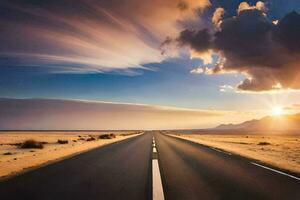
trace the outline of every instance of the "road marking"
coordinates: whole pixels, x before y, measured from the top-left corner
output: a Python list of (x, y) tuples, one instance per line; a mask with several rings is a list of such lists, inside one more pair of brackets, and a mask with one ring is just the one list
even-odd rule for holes
[(284, 175), (297, 180), (300, 181), (300, 178), (286, 173), (281, 171), (270, 168), (256, 163), (255, 162), (251, 162), (251, 164), (252, 164), (265, 169), (278, 173), (282, 175)]
[(153, 200), (164, 200), (164, 196), (162, 184), (161, 177), (160, 173), (159, 168), (158, 160), (154, 159), (156, 160), (152, 160), (152, 180), (153, 184), (152, 188), (153, 192)]
[(210, 148), (221, 153), (222, 153), (229, 155), (233, 155), (231, 153), (220, 150), (212, 147)]
[(154, 146), (153, 149), (153, 153), (157, 153), (157, 150)]
[(153, 200), (164, 200), (164, 195), (162, 183), (161, 176), (160, 172), (159, 167), (157, 156), (157, 150), (155, 146), (155, 140), (153, 136), (153, 143), (152, 164), (152, 196)]

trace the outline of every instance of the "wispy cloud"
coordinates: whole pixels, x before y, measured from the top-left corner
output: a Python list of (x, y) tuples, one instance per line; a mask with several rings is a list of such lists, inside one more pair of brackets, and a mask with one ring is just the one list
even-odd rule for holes
[[(52, 66), (56, 67), (63, 72), (102, 72), (122, 69), (143, 68), (144, 64), (156, 62), (160, 62), (163, 58), (159, 50), (160, 43), (168, 36), (174, 36), (178, 30), (177, 20), (183, 20), (192, 16), (196, 8), (202, 8), (208, 5), (209, 0), (187, 0), (183, 1), (165, 0), (146, 1), (134, 0), (127, 1), (123, 0), (100, 1), (84, 0), (71, 1), (63, 0), (56, 0), (44, 2), (28, 1), (27, 2), (16, 0), (0, 1), (0, 25), (6, 28), (0, 30), (0, 40), (1, 44), (0, 51), (0, 61), (4, 60), (11, 65), (34, 66)], [(182, 9), (182, 5), (185, 5), (185, 9)]]
[(203, 74), (204, 73), (204, 69), (200, 67), (198, 67), (193, 69), (189, 72), (192, 74)]
[(235, 88), (233, 86), (229, 85), (222, 85), (219, 87), (219, 91), (222, 92), (234, 92)]

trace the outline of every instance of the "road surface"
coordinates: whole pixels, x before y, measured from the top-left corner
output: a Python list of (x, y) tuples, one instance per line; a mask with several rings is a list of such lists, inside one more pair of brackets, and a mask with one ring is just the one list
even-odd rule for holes
[(235, 156), (229, 155), (195, 143), (180, 139), (160, 134), (155, 134), (161, 171), (161, 173), (165, 194), (165, 199), (170, 200), (174, 200), (178, 199), (182, 200), (215, 199), (222, 199), (226, 200), (235, 199), (241, 200), (252, 199), (250, 200), (265, 199), (292, 200), (300, 199), (300, 181), (291, 178), (259, 167), (252, 164), (248, 160)]
[(143, 134), (143, 135), (124, 140), (120, 142), (111, 144), (76, 156), (38, 169), (2, 182), (0, 182), (0, 200), (80, 200), (109, 199), (113, 200), (126, 199), (139, 200), (151, 198), (152, 187), (151, 180), (151, 159), (152, 147), (151, 149), (152, 138), (152, 134)]
[(107, 200), (117, 199), (142, 200), (152, 199), (152, 137), (155, 136), (156, 149), (158, 153), (158, 162), (165, 200), (169, 200), (218, 199), (268, 199), (293, 200), (300, 199), (300, 181), (289, 177), (260, 167), (253, 164), (247, 159), (223, 153), (207, 147), (184, 140), (161, 134), (149, 132), (140, 136), (102, 147), (50, 165), (31, 171), (4, 181), (0, 182), (0, 198), (14, 200), (55, 200), (75, 200), (79, 199), (88, 200), (100, 199)]

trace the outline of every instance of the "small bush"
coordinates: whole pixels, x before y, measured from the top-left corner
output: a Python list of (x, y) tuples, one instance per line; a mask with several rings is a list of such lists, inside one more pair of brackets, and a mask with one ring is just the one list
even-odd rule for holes
[(68, 140), (62, 140), (58, 139), (57, 143), (60, 144), (68, 144)]
[(98, 138), (101, 139), (109, 139), (109, 134), (102, 134), (101, 136), (100, 134)]
[(116, 135), (112, 133), (110, 134), (103, 134), (99, 136), (99, 139), (111, 139), (116, 138)]
[(49, 143), (47, 142), (39, 142), (44, 145)]
[(268, 142), (259, 142), (258, 145), (270, 145), (270, 143)]
[(43, 144), (40, 142), (38, 142), (34, 140), (28, 140), (24, 141), (22, 144), (21, 142), (20, 148), (26, 149), (29, 148), (33, 148), (40, 149), (44, 148)]
[(10, 152), (6, 152), (2, 155), (12, 155), (14, 154)]
[(93, 137), (90, 137), (85, 140), (87, 141), (92, 141), (97, 140)]

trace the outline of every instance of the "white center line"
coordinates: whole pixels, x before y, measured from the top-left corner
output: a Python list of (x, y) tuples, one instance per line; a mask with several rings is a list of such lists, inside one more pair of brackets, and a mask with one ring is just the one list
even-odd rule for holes
[(164, 200), (164, 195), (160, 172), (159, 167), (157, 156), (157, 150), (155, 144), (155, 140), (153, 136), (153, 146), (152, 165), (152, 192), (153, 200)]
[(153, 149), (153, 153), (157, 153), (157, 150), (154, 146)]
[(154, 159), (156, 160), (152, 160), (152, 180), (153, 184), (152, 189), (153, 193), (153, 200), (164, 200), (164, 196), (162, 184), (160, 172), (158, 162), (158, 160)]
[(300, 178), (286, 173), (281, 171), (270, 168), (256, 163), (255, 162), (251, 162), (251, 164), (252, 164), (265, 169), (278, 173), (282, 175), (284, 175), (297, 180), (300, 181)]

